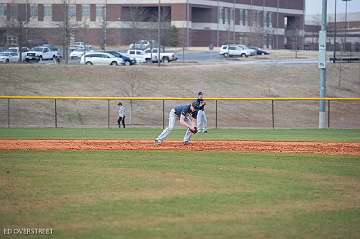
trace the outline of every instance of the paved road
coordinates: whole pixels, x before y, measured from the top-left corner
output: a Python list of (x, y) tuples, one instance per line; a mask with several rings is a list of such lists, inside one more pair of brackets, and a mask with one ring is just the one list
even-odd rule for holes
[(183, 56), (180, 52), (176, 55), (178, 56), (180, 62), (184, 60), (187, 61), (196, 61), (200, 63), (219, 62), (227, 63), (248, 64), (317, 64), (317, 59), (300, 59), (278, 60), (263, 60), (257, 59), (252, 57), (244, 59), (245, 58), (225, 58), (222, 56), (217, 53), (219, 52), (211, 52), (207, 51), (207, 52), (192, 53), (188, 53)]
[(317, 60), (313, 59), (291, 59), (287, 60), (258, 60), (240, 61), (242, 60), (234, 61), (237, 64), (243, 64), (264, 65), (273, 65), (277, 64), (280, 65), (284, 65), (303, 64), (317, 64), (318, 62)]
[[(187, 61), (187, 62), (191, 61), (198, 62), (201, 64), (213, 63), (232, 64), (237, 64), (246, 65), (250, 64), (259, 65), (267, 65), (278, 64), (282, 65), (297, 64), (318, 64), (317, 59), (299, 59), (277, 60), (265, 60), (257, 59), (253, 57), (245, 58), (225, 58), (216, 52), (204, 51), (206, 52), (186, 53), (182, 56), (181, 52), (177, 54), (178, 62)], [(79, 64), (79, 59), (77, 60), (70, 60), (68, 64)], [(45, 61), (45, 60), (38, 64), (54, 64), (54, 61)]]
[(204, 52), (190, 53), (185, 53), (184, 57), (183, 54), (181, 52), (177, 53), (177, 58), (178, 56), (179, 61), (185, 60), (186, 61), (196, 61), (200, 62), (215, 61), (224, 61), (224, 57), (218, 54), (220, 53), (216, 52), (213, 52), (208, 51)]

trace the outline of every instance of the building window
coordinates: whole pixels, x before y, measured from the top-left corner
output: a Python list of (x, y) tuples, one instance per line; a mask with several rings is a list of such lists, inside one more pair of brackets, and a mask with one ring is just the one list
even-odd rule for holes
[(224, 8), (222, 8), (221, 15), (222, 20), (222, 24), (225, 24), (226, 22), (226, 18), (225, 13), (226, 15), (226, 9)]
[(7, 5), (5, 4), (0, 4), (0, 16), (6, 16), (6, 11)]
[(68, 8), (68, 13), (69, 17), (75, 17), (76, 15), (76, 5), (69, 5)]
[(258, 12), (258, 20), (259, 18), (258, 26), (259, 26), (263, 27), (264, 25), (264, 12), (262, 11), (260, 12)]
[(228, 8), (228, 24), (231, 24), (231, 20), (233, 19), (232, 15), (233, 16), (232, 14), (232, 12), (233, 14), (232, 9)]
[(8, 13), (7, 11), (8, 17), (12, 18), (10, 17), (17, 17), (17, 9), (16, 5), (12, 5), (14, 4), (10, 5), (9, 4), (9, 8), (8, 11), (9, 9)]
[(104, 6), (102, 5), (96, 5), (96, 17), (104, 17)]
[(86, 17), (90, 17), (90, 5), (82, 5), (82, 16)]
[(51, 5), (45, 5), (44, 8), (44, 17), (51, 17), (52, 15), (52, 10)]
[(37, 17), (38, 15), (38, 6), (36, 5), (31, 5), (30, 9), (30, 13), (31, 15), (29, 16), (33, 17)]
[(247, 10), (243, 9), (242, 12), (242, 25), (246, 26), (244, 25), (246, 25), (246, 21), (248, 13)]
[(271, 26), (271, 21), (272, 15), (271, 17), (271, 12), (267, 12), (266, 19), (266, 26), (269, 27)]

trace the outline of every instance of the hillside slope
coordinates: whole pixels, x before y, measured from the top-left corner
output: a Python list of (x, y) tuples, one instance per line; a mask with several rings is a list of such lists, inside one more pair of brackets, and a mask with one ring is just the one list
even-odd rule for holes
[[(147, 66), (124, 67), (57, 65), (17, 65), (0, 65), (0, 95), (46, 95), (69, 96), (127, 96), (192, 97), (200, 90), (204, 91), (207, 97), (319, 97), (319, 71), (316, 65), (247, 65), (231, 64), (182, 66), (172, 65), (160, 67)], [(271, 127), (271, 111), (270, 102), (219, 102), (218, 115), (218, 125), (226, 127), (240, 126), (245, 127)], [(104, 120), (107, 116), (107, 102), (80, 102), (58, 102), (59, 126), (105, 126)], [(318, 102), (275, 102), (276, 127), (317, 127), (317, 120)], [(327, 90), (329, 97), (360, 97), (360, 64), (329, 65), (328, 71)], [(11, 121), (14, 126), (40, 125), (47, 126), (53, 125), (53, 102), (43, 101), (36, 101), (28, 102), (20, 101), (11, 101)], [(131, 124), (157, 126), (162, 124), (162, 102), (132, 102), (131, 117)], [(360, 127), (358, 113), (360, 109), (359, 103), (353, 102), (347, 104), (332, 102), (333, 113), (331, 117), (335, 127)], [(7, 102), (3, 100), (0, 104), (0, 126), (7, 125)], [(215, 103), (210, 101), (207, 109), (210, 120), (210, 125), (214, 126)], [(111, 102), (111, 124), (116, 116), (116, 102)], [(166, 112), (172, 105), (178, 102), (166, 102)], [(126, 106), (130, 109), (130, 102), (124, 102)]]

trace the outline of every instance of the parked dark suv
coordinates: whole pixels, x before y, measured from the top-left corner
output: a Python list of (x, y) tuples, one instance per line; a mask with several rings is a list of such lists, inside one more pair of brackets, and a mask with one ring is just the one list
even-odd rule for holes
[(124, 54), (116, 51), (106, 51), (106, 52), (115, 56), (115, 57), (122, 58), (124, 62), (125, 65), (132, 65), (136, 64), (136, 60), (134, 59), (132, 59)]

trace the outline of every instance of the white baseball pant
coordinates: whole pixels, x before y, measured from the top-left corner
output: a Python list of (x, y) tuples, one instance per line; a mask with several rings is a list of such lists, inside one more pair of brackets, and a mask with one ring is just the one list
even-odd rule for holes
[[(167, 128), (165, 128), (162, 132), (156, 139), (157, 140), (162, 142), (163, 141), (167, 138), (176, 125), (176, 121), (177, 117), (175, 113), (175, 109), (172, 109), (169, 114), (169, 124)], [(186, 141), (190, 141), (193, 134), (188, 127), (187, 129), (184, 136), (184, 142)], [(192, 122), (191, 121), (188, 117), (184, 117), (186, 118), (184, 119), (187, 123), (191, 125)]]
[(207, 130), (207, 123), (208, 125), (207, 117), (205, 113), (205, 111), (201, 110), (199, 110), (197, 114), (197, 125), (199, 132), (203, 132)]

